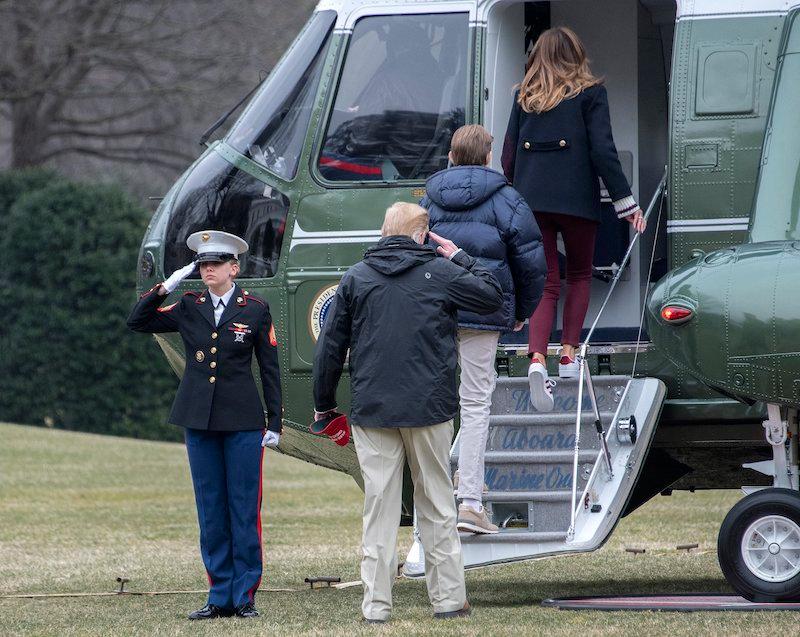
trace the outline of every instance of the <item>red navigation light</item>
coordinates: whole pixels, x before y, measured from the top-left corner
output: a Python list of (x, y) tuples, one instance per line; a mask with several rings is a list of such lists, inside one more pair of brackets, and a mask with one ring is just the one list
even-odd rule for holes
[(661, 315), (665, 321), (674, 323), (686, 321), (691, 318), (693, 313), (691, 309), (679, 306), (674, 306), (670, 305), (662, 308)]

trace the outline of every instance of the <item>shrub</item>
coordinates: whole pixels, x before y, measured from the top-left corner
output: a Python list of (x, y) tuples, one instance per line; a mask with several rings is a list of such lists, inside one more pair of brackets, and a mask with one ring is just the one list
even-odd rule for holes
[(0, 334), (0, 420), (111, 434), (162, 439), (178, 439), (180, 431), (164, 421), (178, 382), (154, 342), (128, 332), (125, 321), (135, 299), (135, 276), (139, 245), (149, 216), (116, 186), (75, 184), (46, 171), (33, 170), (0, 175), (0, 218), (3, 228), (0, 238), (0, 312), (3, 318)]

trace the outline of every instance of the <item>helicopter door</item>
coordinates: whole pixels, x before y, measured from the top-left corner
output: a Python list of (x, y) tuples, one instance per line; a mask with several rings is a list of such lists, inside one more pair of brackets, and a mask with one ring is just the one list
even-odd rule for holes
[[(493, 157), (498, 169), (515, 86), (524, 76), (527, 54), (541, 31), (553, 25), (564, 25), (574, 30), (586, 45), (593, 72), (603, 79), (608, 92), (612, 129), (621, 164), (636, 199), (642, 205), (650, 199), (660, 180), (668, 155), (668, 84), (675, 15), (675, 0), (607, 0), (603, 2), (560, 1), (534, 3), (512, 2), (496, 3), (486, 8), (486, 31), (484, 65), (484, 122), (494, 136)], [(645, 284), (654, 235), (658, 235), (653, 270), (655, 277), (666, 270), (666, 218), (657, 232), (649, 232), (646, 239), (635, 251), (596, 333), (596, 342), (609, 344), (635, 341), (639, 336), (639, 314), (646, 292)], [(617, 220), (609, 196), (603, 197), (604, 219), (597, 237), (589, 315), (595, 313), (608, 288), (607, 280), (617, 270), (632, 237), (628, 224)], [(503, 344), (513, 348), (527, 343), (525, 330), (503, 336)], [(551, 343), (559, 343), (561, 334), (556, 330), (551, 336)]]

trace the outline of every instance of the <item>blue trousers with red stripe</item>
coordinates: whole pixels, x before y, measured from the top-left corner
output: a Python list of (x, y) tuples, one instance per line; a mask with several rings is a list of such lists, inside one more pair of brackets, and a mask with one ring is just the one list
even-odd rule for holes
[(185, 429), (185, 438), (195, 495), (200, 531), (200, 547), (210, 586), (208, 603), (231, 610), (253, 599), (262, 575), (261, 518), (260, 519), (263, 450), (261, 446), (262, 430), (228, 432)]

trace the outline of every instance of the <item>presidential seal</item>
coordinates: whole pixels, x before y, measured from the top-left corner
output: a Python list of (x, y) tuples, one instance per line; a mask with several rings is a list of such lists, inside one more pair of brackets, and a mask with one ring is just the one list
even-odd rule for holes
[(317, 293), (312, 302), (309, 311), (309, 330), (315, 343), (319, 336), (326, 317), (335, 296), (338, 287), (338, 283), (327, 286)]

